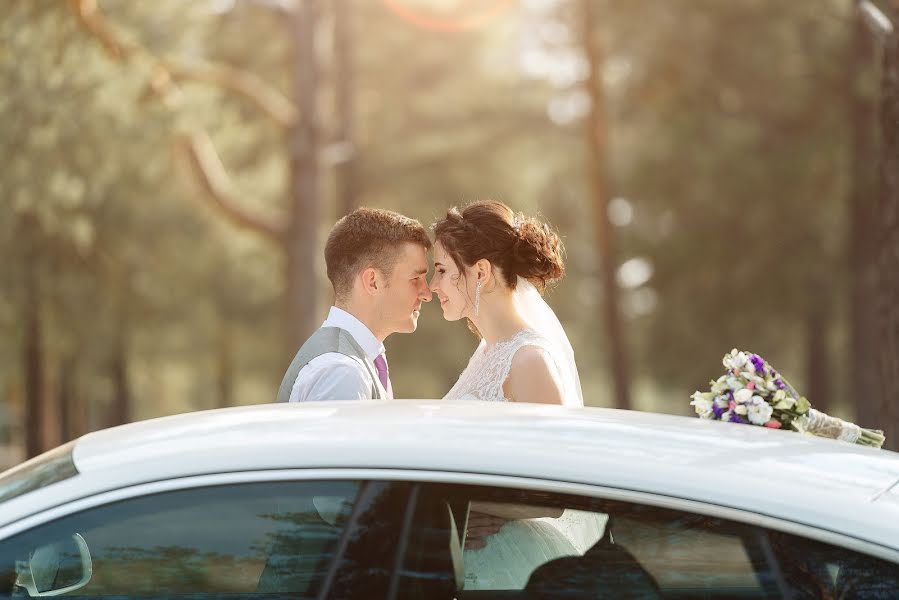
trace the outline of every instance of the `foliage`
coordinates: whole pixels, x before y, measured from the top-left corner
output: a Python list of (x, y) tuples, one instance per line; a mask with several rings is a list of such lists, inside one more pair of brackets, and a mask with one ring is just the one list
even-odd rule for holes
[[(109, 362), (124, 349), (134, 392), (134, 419), (219, 405), (229, 385), (236, 403), (269, 402), (289, 361), (281, 344), (282, 258), (271, 245), (219, 218), (174, 147), (180, 132), (206, 130), (235, 183), (241, 208), (274, 220), (284, 214), (289, 199), (286, 133), (243, 97), (210, 83), (181, 81), (178, 106), (168, 107), (150, 91), (154, 68), (148, 60), (115, 61), (58, 0), (4, 3), (0, 31), (7, 45), (0, 53), (0, 132), (6, 160), (0, 179), (0, 249), (7, 258), (0, 266), (0, 391), (8, 403), (20, 402), (21, 270), (36, 267), (43, 285), (49, 377), (55, 381), (65, 360), (76, 362), (77, 395), (87, 414), (82, 430), (102, 426), (114, 397)], [(817, 297), (833, 298), (828, 313), (832, 351), (845, 358), (842, 290), (847, 279), (845, 205), (851, 182), (851, 129), (844, 94), (852, 25), (849, 0), (634, 0), (623, 3), (603, 2), (595, 28), (604, 45), (610, 154), (607, 165), (621, 241), (623, 298), (637, 373), (637, 407), (680, 413), (721, 353), (734, 345), (753, 347), (789, 372), (797, 372), (806, 348), (805, 319)], [(611, 399), (597, 318), (598, 290), (586, 166), (584, 67), (571, 0), (519, 3), (478, 29), (440, 33), (415, 27), (377, 2), (352, 2), (360, 203), (394, 209), (430, 224), (449, 206), (490, 196), (548, 217), (567, 244), (569, 275), (548, 297), (571, 332), (589, 404), (608, 405)], [(289, 96), (293, 77), (288, 2), (159, 0), (153, 3), (107, 0), (99, 5), (120, 34), (160, 58), (230, 65)], [(417, 334), (388, 339), (395, 391), (403, 397), (440, 397), (450, 386), (477, 342), (460, 323), (445, 323), (436, 306), (426, 308)], [(319, 104), (323, 152), (322, 233), (339, 217), (333, 192), (337, 124), (332, 93), (339, 74), (327, 40), (334, 23), (331, 3), (322, 2)], [(326, 280), (308, 281), (308, 294), (331, 297)], [(26, 267), (22, 252), (29, 242), (38, 248), (40, 263)], [(27, 216), (39, 223), (37, 238), (29, 241), (20, 224)]]

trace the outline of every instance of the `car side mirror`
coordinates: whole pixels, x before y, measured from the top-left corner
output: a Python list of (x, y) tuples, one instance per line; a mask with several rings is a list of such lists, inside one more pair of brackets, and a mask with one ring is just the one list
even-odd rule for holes
[(17, 562), (16, 567), (17, 574), (16, 585), (26, 590), (30, 597), (45, 597), (62, 595), (84, 587), (92, 578), (92, 561), (87, 544), (80, 534), (75, 533), (66, 539), (40, 546), (31, 552), (27, 561)]

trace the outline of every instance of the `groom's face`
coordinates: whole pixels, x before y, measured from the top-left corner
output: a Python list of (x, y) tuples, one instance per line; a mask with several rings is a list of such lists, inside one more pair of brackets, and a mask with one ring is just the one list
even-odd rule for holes
[(403, 244), (396, 262), (379, 302), (379, 315), (382, 326), (387, 333), (411, 333), (416, 329), (422, 303), (430, 301), (432, 295), (427, 285), (428, 261), (426, 248), (418, 244), (408, 242)]

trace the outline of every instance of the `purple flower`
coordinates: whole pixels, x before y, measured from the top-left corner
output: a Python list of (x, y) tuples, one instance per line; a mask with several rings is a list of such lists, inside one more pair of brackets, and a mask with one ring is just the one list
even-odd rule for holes
[(750, 355), (750, 360), (754, 366), (757, 375), (763, 376), (765, 375), (764, 362), (762, 358), (755, 354)]
[(786, 387), (782, 380), (779, 379), (775, 379), (774, 383), (777, 388), (782, 390)]
[(726, 408), (724, 407), (720, 407), (713, 403), (712, 410), (716, 418), (716, 419), (720, 419), (723, 413), (725, 412)]
[(735, 400), (735, 399), (733, 391), (729, 390), (728, 393), (728, 398), (730, 402), (736, 401)]
[(748, 423), (745, 419), (735, 413), (731, 413), (730, 418), (730, 422), (744, 424)]

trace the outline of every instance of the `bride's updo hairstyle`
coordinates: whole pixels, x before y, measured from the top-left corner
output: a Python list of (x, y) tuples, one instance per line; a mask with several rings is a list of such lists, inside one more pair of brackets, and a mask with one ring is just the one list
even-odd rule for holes
[(499, 268), (508, 287), (514, 290), (519, 276), (528, 280), (542, 293), (549, 284), (564, 277), (563, 245), (557, 234), (551, 230), (548, 224), (514, 211), (500, 201), (481, 201), (470, 204), (461, 210), (455, 207), (449, 209), (445, 217), (432, 225), (436, 242), (440, 243), (461, 272), (483, 258)]

